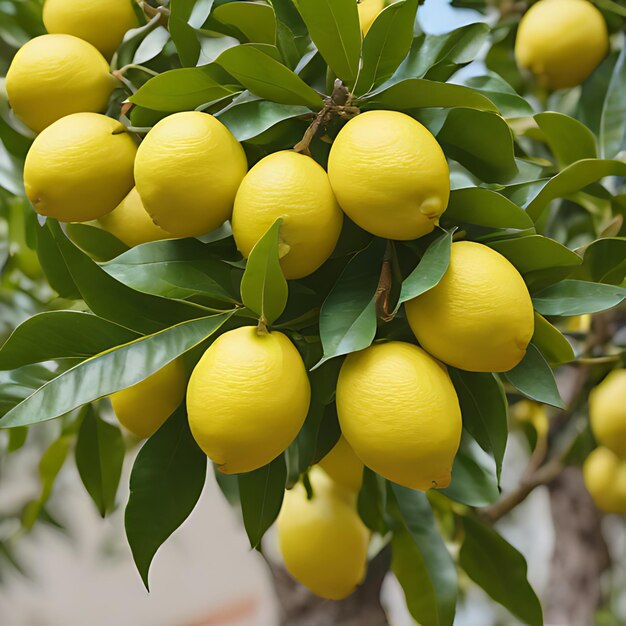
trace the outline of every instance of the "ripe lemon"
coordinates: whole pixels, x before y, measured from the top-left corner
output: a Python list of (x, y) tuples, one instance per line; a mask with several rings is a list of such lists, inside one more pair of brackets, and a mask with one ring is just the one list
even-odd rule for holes
[(608, 513), (626, 514), (626, 460), (620, 459), (606, 447), (597, 447), (587, 458), (583, 466), (583, 475), (586, 487), (598, 507)]
[(518, 421), (530, 423), (534, 428), (539, 437), (544, 437), (548, 434), (549, 428), (549, 422), (545, 406), (539, 403), (528, 400), (523, 400), (514, 404), (510, 410), (510, 415)]
[(447, 487), (451, 479), (451, 466), (459, 446), (462, 427), (461, 416), (457, 395), (445, 367), (417, 346), (402, 341), (377, 344), (348, 356), (341, 369), (336, 392), (337, 410), (342, 433), (358, 457), (370, 468), (390, 480), (411, 488), (423, 490)]
[(355, 508), (354, 500), (348, 501), (343, 494), (338, 493), (331, 480), (318, 468), (313, 468), (309, 474), (314, 494), (310, 501), (302, 484), (297, 484), (292, 490), (287, 491), (277, 523), (279, 545), (287, 572), (321, 598), (340, 600), (351, 594), (364, 576), (366, 567), (369, 532), (361, 520)]
[(180, 404), (184, 400), (187, 381), (187, 375), (182, 359), (176, 359), (144, 380), (130, 387), (115, 393), (110, 396), (113, 409), (118, 419), (123, 426), (140, 438), (147, 438), (154, 434)]
[(328, 476), (340, 485), (353, 492), (358, 492), (362, 484), (364, 466), (343, 436), (341, 436), (336, 444), (332, 449), (319, 463), (320, 467), (325, 471)]
[(249, 255), (253, 247), (278, 217), (284, 218), (280, 233), (283, 254), (280, 264), (287, 279), (301, 278), (314, 272), (332, 253), (339, 237), (343, 220), (343, 215), (336, 201), (325, 171), (310, 157), (291, 151), (281, 151), (263, 158), (244, 177), (236, 196), (232, 220), (233, 234), (238, 248), (245, 257)]
[(541, 84), (548, 88), (557, 89), (573, 87), (583, 82), (597, 66), (608, 52), (609, 44), (607, 27), (601, 12), (588, 0), (541, 0), (530, 8), (520, 22), (515, 45), (515, 56), (520, 67), (530, 69)]
[(449, 268), (439, 284), (429, 291), (406, 303), (406, 313), (411, 329), (422, 346), (435, 357), (448, 364), (464, 370), (480, 372), (505, 372), (516, 366), (523, 358), (534, 331), (533, 305), (527, 288), (518, 271), (504, 256), (481, 244), (463, 241), (452, 244)]
[(114, 235), (128, 246), (132, 247), (143, 243), (170, 238), (172, 236), (155, 224), (144, 208), (136, 188), (133, 189), (112, 212), (100, 218), (100, 223), (103, 228)]
[(137, 189), (145, 207), (155, 223), (168, 232), (178, 237), (190, 237), (202, 235), (218, 227), (230, 217), (236, 192), (247, 170), (247, 161), (242, 147), (224, 125), (211, 115), (194, 111), (173, 114), (158, 122), (148, 133), (139, 148), (135, 164), (135, 177)]
[(61, 33), (76, 36), (88, 42), (98, 49), (109, 60), (119, 46), (125, 33), (130, 29), (138, 26), (138, 20), (133, 10), (131, 0), (107, 0), (106, 5), (102, 5), (91, 0), (45, 0), (43, 11), (43, 21), (47, 31), (51, 33)]
[(366, 34), (377, 16), (384, 8), (385, 4), (385, 0), (360, 0), (358, 6), (359, 18), (363, 35)]
[(589, 396), (589, 417), (592, 430), (596, 440), (622, 458), (626, 460), (626, 369), (613, 370), (597, 387), (592, 390)]
[(110, 95), (117, 83), (109, 71), (109, 65), (102, 55), (90, 44), (76, 37), (56, 34), (39, 36), (29, 41), (18, 50), (7, 73), (6, 86), (9, 101), (14, 112), (25, 124), (38, 133), (64, 116), (80, 112), (100, 112), (106, 109)]
[(443, 151), (431, 133), (417, 121), (402, 113), (390, 111), (370, 111), (354, 117), (340, 131), (333, 143), (328, 160), (328, 174), (337, 199), (344, 212), (361, 227), (377, 236), (400, 240), (415, 239), (432, 231), (439, 217), (447, 207), (450, 190), (449, 170)]
[(136, 144), (119, 121), (96, 113), (78, 113), (61, 118), (36, 137), (26, 157), (24, 169), (24, 181), (26, 193), (38, 213), (67, 222), (82, 222), (96, 219), (111, 211), (120, 203), (133, 187), (133, 163), (137, 149)]
[(191, 431), (199, 446), (219, 467), (222, 472), (232, 474), (252, 471), (267, 464), (284, 451), (296, 436), (303, 424), (309, 407), (310, 387), (304, 364), (296, 348), (284, 334), (275, 331), (270, 334), (258, 334), (256, 328), (248, 326), (225, 332), (205, 352), (192, 373), (187, 392), (187, 406)]

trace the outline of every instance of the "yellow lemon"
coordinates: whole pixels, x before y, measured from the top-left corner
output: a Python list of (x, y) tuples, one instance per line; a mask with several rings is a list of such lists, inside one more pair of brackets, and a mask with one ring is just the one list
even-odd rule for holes
[(523, 400), (514, 404), (510, 409), (510, 413), (513, 418), (521, 422), (528, 422), (534, 427), (539, 437), (544, 437), (548, 434), (549, 426), (549, 422), (546, 410), (544, 405), (528, 400)]
[(432, 231), (439, 217), (447, 207), (450, 190), (449, 170), (443, 151), (431, 133), (417, 121), (405, 114), (391, 111), (370, 111), (356, 116), (343, 127), (333, 142), (328, 161), (328, 175), (337, 200), (346, 214), (361, 227), (377, 236), (400, 240), (416, 239)]
[(607, 27), (601, 12), (588, 0), (540, 0), (529, 9), (520, 22), (515, 43), (515, 56), (520, 67), (530, 69), (541, 84), (548, 88), (557, 89), (573, 87), (583, 82), (599, 64), (609, 51), (609, 41)]
[(588, 333), (591, 327), (591, 314), (580, 315), (566, 318), (564, 326), (564, 331), (568, 333), (579, 333), (583, 334)]
[(301, 278), (314, 272), (332, 253), (339, 237), (343, 220), (343, 215), (337, 203), (324, 169), (311, 158), (293, 151), (281, 151), (263, 158), (245, 176), (236, 195), (232, 220), (233, 235), (239, 249), (246, 258), (256, 243), (279, 217), (284, 218), (280, 231), (282, 259), (280, 264), (287, 279)]
[(119, 46), (126, 32), (130, 29), (138, 26), (138, 21), (132, 6), (132, 0), (107, 0), (105, 5), (89, 0), (45, 0), (43, 11), (43, 21), (48, 33), (59, 33), (72, 35), (80, 38), (88, 42), (98, 49), (109, 60)]
[(319, 463), (320, 467), (336, 482), (352, 492), (358, 492), (361, 487), (363, 476), (363, 464), (354, 452), (344, 437), (342, 435), (336, 444), (332, 449)]
[(216, 228), (230, 218), (236, 192), (247, 170), (247, 161), (242, 147), (224, 125), (211, 115), (194, 111), (173, 114), (158, 122), (148, 133), (139, 148), (135, 164), (135, 176), (137, 189), (145, 207), (155, 223), (168, 232), (178, 237), (190, 237), (202, 235)]
[(154, 434), (180, 404), (184, 400), (187, 381), (187, 375), (182, 359), (176, 359), (144, 380), (130, 387), (115, 393), (110, 396), (113, 409), (118, 419), (123, 426), (140, 438), (147, 438)]
[(155, 224), (144, 208), (136, 188), (133, 189), (112, 212), (100, 218), (100, 223), (103, 228), (115, 236), (129, 247), (139, 245), (143, 243), (170, 238), (172, 236)]
[(451, 480), (451, 466), (459, 446), (462, 428), (461, 415), (457, 395), (445, 367), (419, 347), (408, 343), (394, 341), (377, 344), (348, 356), (341, 369), (336, 392), (337, 410), (342, 433), (356, 454), (365, 465), (390, 480), (414, 489), (427, 490), (433, 487), (445, 488)]
[(385, 4), (385, 0), (360, 0), (358, 7), (359, 17), (362, 31), (364, 35), (366, 34), (377, 16), (384, 8)]
[(16, 115), (34, 131), (39, 132), (64, 116), (80, 112), (100, 112), (106, 109), (110, 95), (118, 82), (110, 75), (108, 62), (91, 44), (70, 35), (43, 35), (30, 40), (18, 50), (7, 73), (6, 86), (9, 102)]
[(287, 572), (321, 598), (340, 600), (351, 594), (365, 575), (369, 537), (369, 532), (359, 517), (354, 504), (337, 493), (331, 480), (318, 468), (313, 468), (309, 474), (314, 494), (310, 501), (302, 484), (298, 484), (291, 490), (286, 492), (277, 524), (279, 546)]
[(111, 211), (120, 203), (133, 187), (133, 163), (137, 149), (136, 144), (119, 121), (96, 113), (78, 113), (61, 118), (36, 137), (26, 157), (24, 169), (24, 181), (26, 193), (38, 213), (67, 222), (82, 222), (96, 219)]
[(310, 402), (310, 386), (304, 364), (296, 348), (284, 334), (275, 331), (270, 334), (258, 334), (256, 327), (246, 326), (222, 334), (207, 350), (194, 369), (188, 386), (187, 403), (190, 428), (197, 443), (222, 472), (230, 474), (252, 471), (269, 463), (288, 447), (297, 435), (304, 422)]
[(515, 367), (523, 358), (534, 331), (534, 321), (532, 301), (523, 279), (514, 266), (504, 256), (481, 244), (463, 241), (452, 244), (449, 269), (436, 287), (406, 303), (406, 313), (411, 329), (422, 346), (435, 357), (448, 364), (464, 370), (480, 372), (505, 372)]
[(596, 387), (592, 390), (589, 396), (589, 417), (592, 430), (596, 440), (622, 458), (626, 459), (626, 369), (614, 370)]
[(626, 514), (626, 460), (618, 458), (610, 449), (603, 447), (597, 447), (586, 459), (583, 466), (583, 476), (586, 487), (598, 507), (608, 513)]

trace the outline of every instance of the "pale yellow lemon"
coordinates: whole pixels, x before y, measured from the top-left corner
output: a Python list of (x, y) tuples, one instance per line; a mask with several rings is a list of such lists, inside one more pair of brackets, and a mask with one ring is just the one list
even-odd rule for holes
[(87, 0), (45, 0), (43, 11), (43, 21), (47, 31), (51, 33), (59, 33), (72, 35), (80, 38), (88, 42), (98, 49), (109, 60), (119, 46), (126, 32), (130, 29), (138, 26), (138, 21), (132, 6), (133, 0), (106, 0), (105, 4)]
[(330, 479), (318, 468), (312, 468), (310, 478), (314, 496), (309, 500), (305, 489), (301, 483), (286, 493), (277, 524), (279, 546), (287, 570), (292, 576), (318, 596), (328, 599), (339, 600), (351, 594), (364, 577), (366, 568), (369, 533), (356, 511), (354, 500), (350, 501), (337, 492)]
[(68, 35), (53, 34), (36, 37), (22, 46), (15, 55), (7, 73), (6, 86), (9, 102), (16, 115), (34, 131), (39, 132), (64, 116), (80, 112), (101, 112), (105, 110), (111, 94), (117, 83), (109, 71), (108, 63), (96, 48), (81, 39)]
[(539, 437), (544, 437), (548, 434), (549, 426), (549, 422), (545, 406), (539, 403), (528, 400), (521, 400), (513, 405), (510, 409), (510, 415), (515, 419), (521, 422), (528, 422), (534, 427)]
[(431, 133), (417, 121), (405, 114), (391, 111), (377, 110), (357, 115), (342, 128), (333, 143), (328, 160), (328, 175), (337, 200), (346, 214), (361, 227), (377, 236), (399, 240), (415, 239), (431, 232), (448, 203), (450, 190), (449, 170), (443, 151)]
[(61, 118), (36, 137), (26, 157), (24, 169), (24, 183), (27, 196), (38, 213), (67, 222), (82, 222), (97, 219), (116, 208), (133, 187), (133, 164), (137, 146), (120, 121), (95, 113), (78, 113)]
[(407, 317), (414, 334), (424, 349), (443, 362), (463, 370), (482, 372), (505, 372), (515, 367), (523, 358), (534, 331), (533, 305), (526, 285), (516, 268), (504, 256), (480, 243), (460, 241), (452, 244), (449, 268), (437, 286), (405, 304)]
[(621, 457), (626, 459), (626, 369), (618, 369), (610, 372), (602, 382), (592, 390), (589, 396), (589, 416), (591, 428), (598, 443), (608, 448)]
[(345, 437), (341, 436), (335, 446), (320, 460), (319, 465), (331, 479), (353, 492), (358, 492), (361, 488), (364, 467), (362, 462), (356, 455), (346, 440)]
[(224, 473), (233, 474), (252, 471), (272, 461), (294, 440), (304, 422), (310, 402), (310, 386), (304, 364), (296, 348), (285, 335), (277, 331), (267, 334), (258, 334), (256, 327), (246, 326), (224, 333), (209, 347), (196, 366), (190, 380), (187, 393), (187, 407), (191, 431), (199, 446)]
[(158, 122), (148, 133), (139, 148), (135, 164), (135, 174), (136, 186), (145, 208), (157, 225), (176, 237), (191, 237), (201, 235), (213, 230), (230, 218), (236, 192), (247, 170), (247, 161), (242, 147), (226, 127), (214, 117), (206, 113), (192, 111), (173, 114)]
[(171, 235), (156, 225), (145, 210), (137, 191), (134, 187), (131, 191), (113, 211), (100, 218), (101, 227), (111, 233), (128, 246), (132, 247), (145, 243), (170, 238)]
[(365, 35), (378, 15), (384, 8), (385, 4), (385, 0), (359, 0), (358, 9), (361, 28), (364, 35)]
[(341, 368), (336, 391), (337, 410), (342, 433), (356, 454), (364, 464), (387, 479), (414, 489), (444, 488), (450, 483), (452, 463), (459, 446), (462, 427), (461, 414), (455, 389), (444, 366), (420, 348), (411, 343), (395, 342), (375, 344), (369, 348), (349, 355)]
[(597, 447), (586, 459), (583, 466), (583, 476), (586, 487), (599, 509), (609, 513), (626, 514), (626, 460), (618, 458), (610, 449), (603, 447)]
[(142, 381), (130, 387), (115, 393), (110, 396), (113, 409), (118, 419), (123, 426), (140, 438), (147, 438), (154, 434), (180, 404), (185, 396), (187, 377), (185, 368), (181, 359), (176, 359)]
[(515, 56), (520, 67), (530, 69), (541, 84), (552, 89), (559, 89), (573, 87), (583, 82), (599, 64), (609, 51), (609, 41), (606, 23), (600, 11), (589, 0), (540, 0), (529, 9), (520, 22), (515, 43)]
[(280, 235), (282, 257), (281, 264), (285, 277), (289, 279), (301, 278), (314, 272), (332, 253), (339, 237), (343, 220), (343, 215), (337, 203), (324, 169), (310, 157), (293, 151), (280, 151), (261, 159), (245, 176), (236, 195), (232, 219), (233, 234), (239, 250), (246, 258), (256, 243), (279, 217), (283, 218)]

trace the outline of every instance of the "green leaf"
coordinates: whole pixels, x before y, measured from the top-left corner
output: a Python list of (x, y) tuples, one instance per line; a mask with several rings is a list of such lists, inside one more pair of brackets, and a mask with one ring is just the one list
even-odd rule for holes
[(244, 86), (257, 96), (280, 104), (303, 105), (315, 110), (321, 109), (323, 102), (321, 96), (292, 71), (260, 50), (252, 44), (243, 44), (225, 50), (215, 61)]
[(597, 157), (596, 139), (592, 132), (579, 121), (561, 113), (553, 112), (546, 112), (535, 115), (535, 120), (543, 133), (550, 149), (561, 166), (566, 166), (583, 159), (593, 159)]
[(136, 566), (147, 589), (149, 568), (155, 553), (165, 541), (187, 518), (195, 506), (205, 482), (207, 458), (194, 441), (189, 428), (186, 412), (182, 405), (142, 447), (135, 461), (130, 478), (130, 494), (125, 513), (125, 523), (126, 533)]
[(575, 359), (575, 355), (572, 346), (559, 330), (551, 324), (543, 317), (539, 313), (535, 312), (535, 324), (532, 342), (540, 351), (544, 357), (552, 367), (571, 362)]
[(457, 108), (450, 111), (442, 128), (437, 135), (437, 139), (443, 146), (449, 156), (459, 162), (471, 172), (486, 182), (505, 182), (513, 177), (518, 171), (515, 159), (512, 133), (503, 118), (496, 113), (467, 108)]
[(399, 299), (399, 304), (423, 294), (437, 285), (443, 277), (449, 267), (453, 230), (442, 233), (430, 244), (417, 266), (402, 283), (402, 287)]
[(313, 42), (328, 65), (339, 79), (351, 86), (357, 78), (361, 48), (361, 33), (357, 5), (353, 0), (293, 0), (303, 19)]
[(626, 276), (626, 237), (616, 237), (614, 238), (602, 238), (591, 243), (584, 251), (583, 263), (576, 271), (573, 276), (574, 278), (596, 282), (617, 285), (622, 285)]
[(390, 513), (398, 522), (393, 530), (392, 549), (392, 569), (404, 590), (409, 611), (417, 622), (434, 626), (451, 626), (454, 620), (458, 588), (456, 569), (439, 531), (426, 494), (389, 482), (388, 500)]
[(374, 339), (376, 328), (376, 312), (375, 297), (386, 244), (383, 239), (375, 239), (369, 246), (352, 257), (323, 303), (320, 314), (320, 336), (323, 348), (323, 357), (316, 367), (334, 357), (350, 353), (368, 347)]
[(241, 297), (245, 306), (258, 315), (266, 323), (271, 324), (281, 315), (285, 308), (288, 296), (288, 287), (280, 266), (279, 255), (280, 230), (282, 223), (282, 218), (278, 218), (253, 248), (246, 263), (246, 268), (241, 283)]
[(198, 61), (201, 49), (197, 36), (196, 29), (201, 27), (211, 11), (213, 0), (171, 0), (170, 7), (171, 13), (168, 22), (168, 27), (182, 63), (186, 66), (195, 66)]
[(562, 409), (565, 406), (558, 390), (552, 370), (538, 348), (532, 343), (528, 346), (525, 358), (514, 368), (504, 374), (505, 378), (523, 395), (530, 399)]
[(529, 626), (543, 626), (543, 621), (541, 605), (527, 578), (527, 565), (523, 556), (494, 530), (482, 524), (470, 516), (466, 516), (463, 521), (465, 536), (460, 552), (460, 564), (471, 579), (487, 592), (491, 598), (505, 607)]
[(496, 112), (497, 108), (490, 100), (478, 92), (468, 87), (447, 83), (438, 82), (424, 79), (412, 78), (382, 88), (363, 99), (363, 109), (377, 109), (382, 108), (403, 111), (431, 107), (443, 107), (447, 108), (460, 107)]
[(116, 494), (121, 474), (125, 451), (122, 435), (119, 428), (106, 422), (94, 412), (93, 408), (89, 407), (83, 419), (78, 435), (75, 452), (76, 465), (82, 481), (86, 489), (103, 517), (114, 508)]
[(540, 291), (533, 296), (533, 303), (536, 310), (543, 315), (556, 316), (573, 316), (594, 313), (608, 309), (618, 305), (626, 298), (626, 289), (618, 286), (575, 280), (565, 280)]
[(150, 79), (134, 94), (128, 99), (135, 104), (151, 109), (168, 112), (175, 112), (193, 110), (201, 105), (221, 99), (233, 94), (240, 90), (237, 86), (227, 84), (228, 78), (220, 67), (213, 65), (208, 65), (201, 67), (173, 69), (162, 73)]
[(79, 290), (50, 231), (48, 225), (36, 227), (37, 251), (38, 258), (45, 275), (51, 287), (62, 297), (68, 299), (80, 299), (81, 295)]
[(56, 221), (48, 219), (46, 225), (49, 229), (65, 264), (68, 272), (80, 291), (82, 297), (91, 310), (99, 316), (139, 332), (151, 332), (180, 321), (201, 316), (204, 312), (202, 308), (193, 305), (156, 296), (141, 293), (127, 287), (110, 276), (98, 265), (69, 241)]
[(153, 59), (161, 53), (170, 39), (170, 34), (168, 30), (162, 26), (158, 26), (146, 35), (137, 48), (132, 58), (132, 64), (141, 65)]
[(273, 7), (255, 2), (230, 2), (216, 7), (211, 16), (213, 20), (223, 25), (235, 28), (249, 42), (264, 43), (273, 45), (276, 40), (276, 19)]
[(294, 35), (307, 35), (307, 29), (299, 13), (294, 4), (293, 0), (270, 0), (276, 14), (277, 20), (282, 23), (291, 30)]
[[(626, 110), (626, 48), (623, 46), (614, 68), (602, 108), (599, 137), (601, 154), (603, 158), (615, 158), (617, 154), (626, 149), (626, 124), (624, 124), (624, 114)], [(621, 15), (626, 16), (626, 7), (621, 9)]]
[(387, 533), (387, 527), (385, 519), (386, 508), (387, 490), (385, 479), (368, 468), (364, 467), (362, 486), (358, 494), (357, 504), (359, 515), (367, 527), (383, 536)]
[(123, 327), (88, 313), (76, 311), (53, 311), (36, 314), (28, 319), (15, 329), (0, 350), (0, 369), (15, 369), (28, 364), (69, 357), (86, 358), (137, 338), (137, 334)]
[(140, 382), (204, 340), (219, 329), (231, 315), (221, 314), (185, 322), (102, 353), (71, 368), (36, 390), (23, 401), (9, 411), (0, 421), (0, 428), (11, 428), (53, 419), (87, 403), (101, 398)]
[(463, 426), (474, 438), (483, 450), (493, 455), (496, 465), (496, 472), (498, 480), (500, 479), (503, 459), (507, 441), (508, 432), (507, 413), (508, 405), (502, 384), (493, 374), (469, 372), (448, 368), (450, 376), (457, 392), (463, 419)]
[(80, 248), (97, 261), (107, 261), (127, 251), (129, 247), (112, 234), (101, 228), (87, 224), (81, 223), (71, 223), (65, 225), (65, 230), (69, 238)]
[(533, 114), (532, 106), (522, 97), (515, 91), (513, 87), (497, 74), (493, 72), (489, 72), (486, 76), (474, 76), (465, 81), (466, 85), (480, 92), (493, 102), (504, 117), (520, 117), (529, 116)]
[(313, 392), (312, 399), (310, 404), (308, 413), (303, 426), (295, 439), (286, 450), (287, 474), (287, 487), (290, 488), (297, 482), (302, 474), (314, 463), (319, 433), (326, 409), (325, 405), (318, 401)]
[(376, 85), (388, 79), (406, 56), (413, 42), (413, 27), (418, 6), (418, 0), (401, 0), (388, 6), (377, 16), (366, 35), (362, 45), (362, 63), (358, 76), (357, 83), (353, 91), (357, 94), (367, 93)]
[(258, 548), (265, 533), (276, 519), (282, 506), (287, 476), (287, 472), (284, 455), (281, 454), (269, 464), (254, 471), (238, 475), (239, 494), (244, 525), (252, 548)]

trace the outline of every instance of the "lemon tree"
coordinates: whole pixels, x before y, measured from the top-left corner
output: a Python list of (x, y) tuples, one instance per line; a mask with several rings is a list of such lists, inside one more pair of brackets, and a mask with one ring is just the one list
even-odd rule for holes
[[(275, 522), (284, 569), (317, 596), (347, 603), (319, 604), (331, 624), (334, 606), (347, 606), (354, 618), (376, 604), (384, 574), (391, 570), (403, 588), (408, 612), (423, 626), (451, 626), (467, 586), (475, 583), (523, 624), (543, 624), (542, 604), (527, 579), (525, 558), (492, 526), (541, 485), (550, 484), (568, 467), (583, 467), (586, 487), (601, 511), (625, 513), (626, 487), (623, 301), (626, 297), (626, 94), (625, 9), (613, 0), (540, 0), (534, 3), (454, 0), (452, 6), (474, 10), (475, 22), (437, 35), (423, 31), (419, 0), (200, 0), (79, 2), (7, 0), (0, 8), (0, 209), (2, 270), (0, 373), (0, 426), (4, 455), (41, 442), (42, 423), (56, 420), (39, 462), (40, 495), (14, 514), (23, 529), (52, 521), (46, 505), (63, 464), (73, 462), (101, 515), (125, 506), (126, 536), (145, 587), (154, 554), (195, 508), (209, 470), (240, 514), (252, 547), (262, 550), (264, 534)], [(522, 439), (532, 461), (517, 487), (502, 494), (500, 484), (510, 430)], [(126, 503), (117, 494), (125, 452), (137, 447)], [(10, 554), (13, 537), (0, 536), (1, 553)]]

